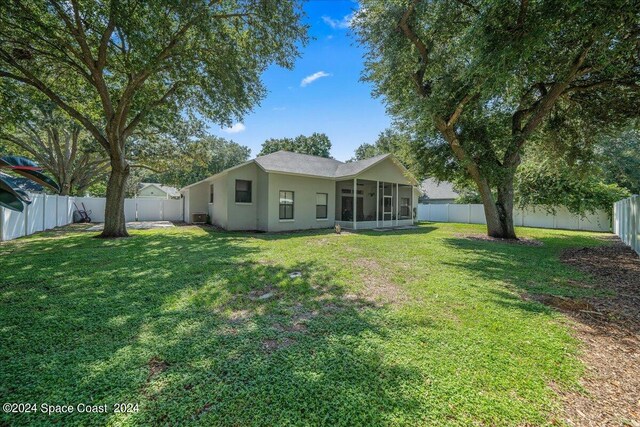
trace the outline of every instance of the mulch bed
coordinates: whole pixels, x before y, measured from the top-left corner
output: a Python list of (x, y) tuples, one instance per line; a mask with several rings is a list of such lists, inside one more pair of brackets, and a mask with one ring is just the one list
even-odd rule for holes
[(575, 426), (640, 426), (640, 259), (636, 253), (618, 241), (611, 245), (598, 247), (570, 249), (564, 251), (561, 256), (562, 261), (591, 276), (593, 281), (581, 285), (614, 294), (610, 296), (592, 297), (575, 299), (545, 296), (535, 298), (546, 304), (554, 306), (574, 320), (573, 325), (576, 337), (583, 342), (581, 358), (587, 369), (581, 382), (586, 393), (560, 392), (565, 403), (563, 422)]
[(533, 246), (542, 246), (543, 242), (533, 239), (528, 238), (508, 239), (492, 237), (488, 236), (484, 234), (463, 234), (459, 233), (454, 236), (461, 238), (472, 240), (505, 243), (518, 245)]

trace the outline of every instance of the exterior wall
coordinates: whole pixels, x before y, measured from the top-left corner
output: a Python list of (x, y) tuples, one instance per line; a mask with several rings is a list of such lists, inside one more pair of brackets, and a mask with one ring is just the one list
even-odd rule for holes
[[(258, 171), (259, 167), (254, 163), (250, 163), (241, 167), (231, 170), (224, 175), (226, 182), (228, 213), (226, 228), (230, 230), (258, 230), (257, 220), (258, 212), (257, 208), (258, 204), (258, 191), (259, 187), (258, 182)], [(252, 199), (251, 203), (235, 203), (235, 181), (239, 179), (252, 181)]]
[(203, 182), (188, 189), (188, 196), (186, 201), (188, 208), (185, 212), (185, 222), (191, 223), (192, 214), (197, 213), (208, 213), (209, 186), (209, 182)]
[(402, 184), (413, 185), (411, 181), (396, 164), (393, 160), (388, 158), (373, 166), (357, 176), (357, 179), (377, 181), (382, 181)]
[[(268, 224), (267, 231), (276, 231), (299, 230), (318, 228), (328, 228), (333, 227), (335, 219), (335, 191), (336, 185), (335, 180), (270, 173), (268, 184)], [(294, 191), (294, 220), (279, 220), (279, 190)], [(320, 220), (316, 219), (316, 193), (328, 193), (327, 219)]]
[(256, 225), (258, 230), (264, 231), (268, 231), (269, 205), (269, 174), (258, 167), (257, 170), (257, 176), (258, 180), (257, 185), (257, 223)]
[(164, 199), (168, 198), (167, 193), (157, 187), (153, 185), (149, 185), (138, 192), (137, 197), (142, 198), (164, 198)]
[(213, 224), (223, 228), (227, 228), (228, 210), (228, 196), (227, 175), (222, 176), (217, 178), (212, 181), (207, 183), (208, 185), (207, 201), (209, 201), (209, 197), (210, 185), (213, 184), (214, 188), (214, 204), (209, 203), (210, 221)]

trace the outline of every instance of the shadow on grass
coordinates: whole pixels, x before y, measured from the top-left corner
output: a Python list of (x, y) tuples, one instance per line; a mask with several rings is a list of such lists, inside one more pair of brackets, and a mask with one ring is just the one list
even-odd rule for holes
[[(420, 407), (412, 399), (397, 391), (405, 382), (420, 381), (420, 371), (389, 362), (374, 345), (362, 345), (367, 336), (385, 337), (380, 324), (380, 309), (348, 293), (334, 278), (330, 266), (301, 261), (285, 267), (277, 263), (253, 261), (261, 248), (240, 234), (195, 230), (189, 234), (136, 234), (129, 239), (111, 240), (90, 239), (87, 234), (69, 235), (54, 242), (45, 237), (0, 248), (0, 320), (0, 395), (7, 401), (61, 404), (139, 402), (139, 413), (130, 414), (127, 422), (151, 425), (201, 424), (206, 425), (292, 424), (369, 425), (381, 424), (393, 412), (411, 413)], [(108, 414), (98, 415), (73, 413), (69, 415), (1, 414), (3, 422), (21, 424), (103, 424), (124, 419), (123, 415)], [(286, 238), (280, 235), (251, 235), (263, 239)], [(301, 277), (291, 277), (291, 272), (299, 272)]]
[(557, 311), (557, 306), (547, 303), (551, 300), (574, 302), (576, 311), (580, 308), (579, 303), (585, 298), (610, 295), (608, 289), (598, 289), (589, 285), (592, 278), (560, 262), (560, 255), (563, 250), (571, 247), (580, 246), (588, 247), (602, 245), (605, 241), (587, 236), (556, 234), (552, 237), (540, 238), (544, 246), (529, 246), (499, 242), (471, 240), (463, 237), (444, 239), (447, 244), (459, 250), (464, 255), (458, 259), (444, 263), (464, 270), (486, 281), (499, 281), (507, 284), (517, 293), (495, 290), (491, 291), (496, 303), (509, 308), (524, 310), (534, 313), (551, 313)]

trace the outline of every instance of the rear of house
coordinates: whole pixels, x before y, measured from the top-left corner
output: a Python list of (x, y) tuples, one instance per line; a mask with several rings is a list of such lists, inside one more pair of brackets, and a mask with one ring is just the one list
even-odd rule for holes
[(409, 225), (413, 224), (418, 197), (417, 182), (392, 155), (387, 154), (356, 162), (345, 163), (332, 159), (281, 151), (259, 157), (183, 188), (186, 222), (194, 222), (208, 215), (208, 222), (228, 230), (286, 231), (333, 227), (336, 223), (345, 228), (355, 229)]

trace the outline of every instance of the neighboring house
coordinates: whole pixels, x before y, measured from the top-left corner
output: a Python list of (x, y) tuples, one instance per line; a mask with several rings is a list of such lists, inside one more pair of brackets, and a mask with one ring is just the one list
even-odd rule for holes
[(420, 188), (420, 194), (419, 203), (424, 204), (440, 204), (455, 203), (455, 201), (460, 195), (454, 190), (452, 182), (442, 181), (439, 182), (432, 178), (428, 178), (421, 183)]
[(158, 183), (140, 183), (136, 197), (141, 198), (149, 198), (172, 199), (179, 199), (181, 196), (180, 191), (176, 188), (168, 186), (163, 185)]
[(268, 155), (262, 156), (226, 170), (182, 189), (185, 206), (185, 221), (192, 222), (193, 214), (208, 214), (211, 223), (229, 230), (248, 230), (279, 231), (334, 227), (336, 223), (345, 228), (357, 229), (409, 225), (414, 224), (414, 209), (418, 200), (417, 182), (401, 164), (390, 153), (360, 161), (345, 163), (332, 159), (283, 151), (279, 151)]

